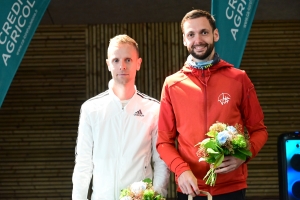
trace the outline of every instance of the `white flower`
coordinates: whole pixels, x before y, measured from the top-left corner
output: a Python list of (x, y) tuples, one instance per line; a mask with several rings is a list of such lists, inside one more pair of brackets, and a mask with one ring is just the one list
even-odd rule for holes
[(125, 196), (120, 199), (121, 200), (131, 200), (133, 199), (129, 196)]
[(135, 182), (131, 184), (130, 189), (135, 195), (138, 195), (142, 193), (147, 187), (147, 183), (146, 183), (142, 181), (138, 182)]
[(229, 126), (228, 125), (227, 130), (233, 134), (237, 134), (237, 132), (236, 128), (232, 126)]

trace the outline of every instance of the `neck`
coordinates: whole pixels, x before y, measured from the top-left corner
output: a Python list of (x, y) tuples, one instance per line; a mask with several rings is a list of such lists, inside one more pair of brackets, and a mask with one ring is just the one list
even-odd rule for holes
[(112, 88), (113, 91), (116, 96), (121, 100), (127, 100), (131, 98), (134, 94), (135, 93), (135, 89), (134, 85), (130, 84), (124, 84), (126, 85), (118, 84), (119, 85), (114, 84)]
[(219, 54), (214, 54), (214, 55), (211, 60), (205, 61), (207, 60), (203, 60), (199, 62), (195, 62), (194, 59), (195, 58), (191, 55), (189, 55), (186, 62), (192, 67), (198, 69), (204, 70), (209, 68), (220, 61), (220, 59), (218, 55)]

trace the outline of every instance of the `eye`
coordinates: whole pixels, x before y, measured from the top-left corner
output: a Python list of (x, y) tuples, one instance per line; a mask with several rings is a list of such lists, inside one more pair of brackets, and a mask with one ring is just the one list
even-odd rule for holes
[(187, 37), (189, 37), (189, 38), (194, 36), (194, 33), (189, 33), (188, 32)]
[(128, 58), (124, 61), (128, 63), (132, 61), (130, 60), (132, 59)]
[(114, 63), (118, 63), (119, 61), (119, 59), (113, 59), (112, 63), (113, 62)]
[(203, 32), (202, 30), (202, 35), (207, 35), (208, 33), (208, 31), (204, 30)]

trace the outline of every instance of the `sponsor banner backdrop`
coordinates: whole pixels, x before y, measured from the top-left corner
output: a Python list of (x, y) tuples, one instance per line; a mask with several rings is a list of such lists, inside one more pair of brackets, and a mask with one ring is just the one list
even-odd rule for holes
[(211, 9), (211, 14), (215, 17), (216, 21), (216, 25), (219, 31), (220, 37), (219, 41), (215, 45), (216, 50), (221, 58), (232, 64), (237, 68), (239, 68), (252, 24), (258, 4), (259, 0), (212, 0)]
[(21, 62), (31, 40), (44, 14), (51, 0), (2, 0), (0, 8), (0, 108), (3, 102), (10, 85)]

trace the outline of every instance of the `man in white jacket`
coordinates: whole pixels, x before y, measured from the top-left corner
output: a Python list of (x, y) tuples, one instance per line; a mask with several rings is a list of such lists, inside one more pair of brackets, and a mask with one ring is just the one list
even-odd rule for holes
[(169, 178), (169, 170), (156, 151), (157, 127), (159, 108), (159, 101), (144, 94), (136, 90), (135, 83), (136, 72), (140, 70), (142, 59), (139, 57), (138, 46), (135, 40), (126, 35), (118, 35), (110, 40), (107, 62), (108, 68), (112, 75), (112, 80), (110, 80), (108, 90), (88, 100), (82, 105), (79, 123), (76, 151), (76, 157), (74, 171), (72, 179), (73, 183), (72, 200), (86, 200), (88, 192), (90, 181), (93, 175), (92, 200), (118, 200), (122, 189), (126, 188), (134, 182), (140, 181), (150, 177), (153, 181), (154, 189), (166, 197)]

